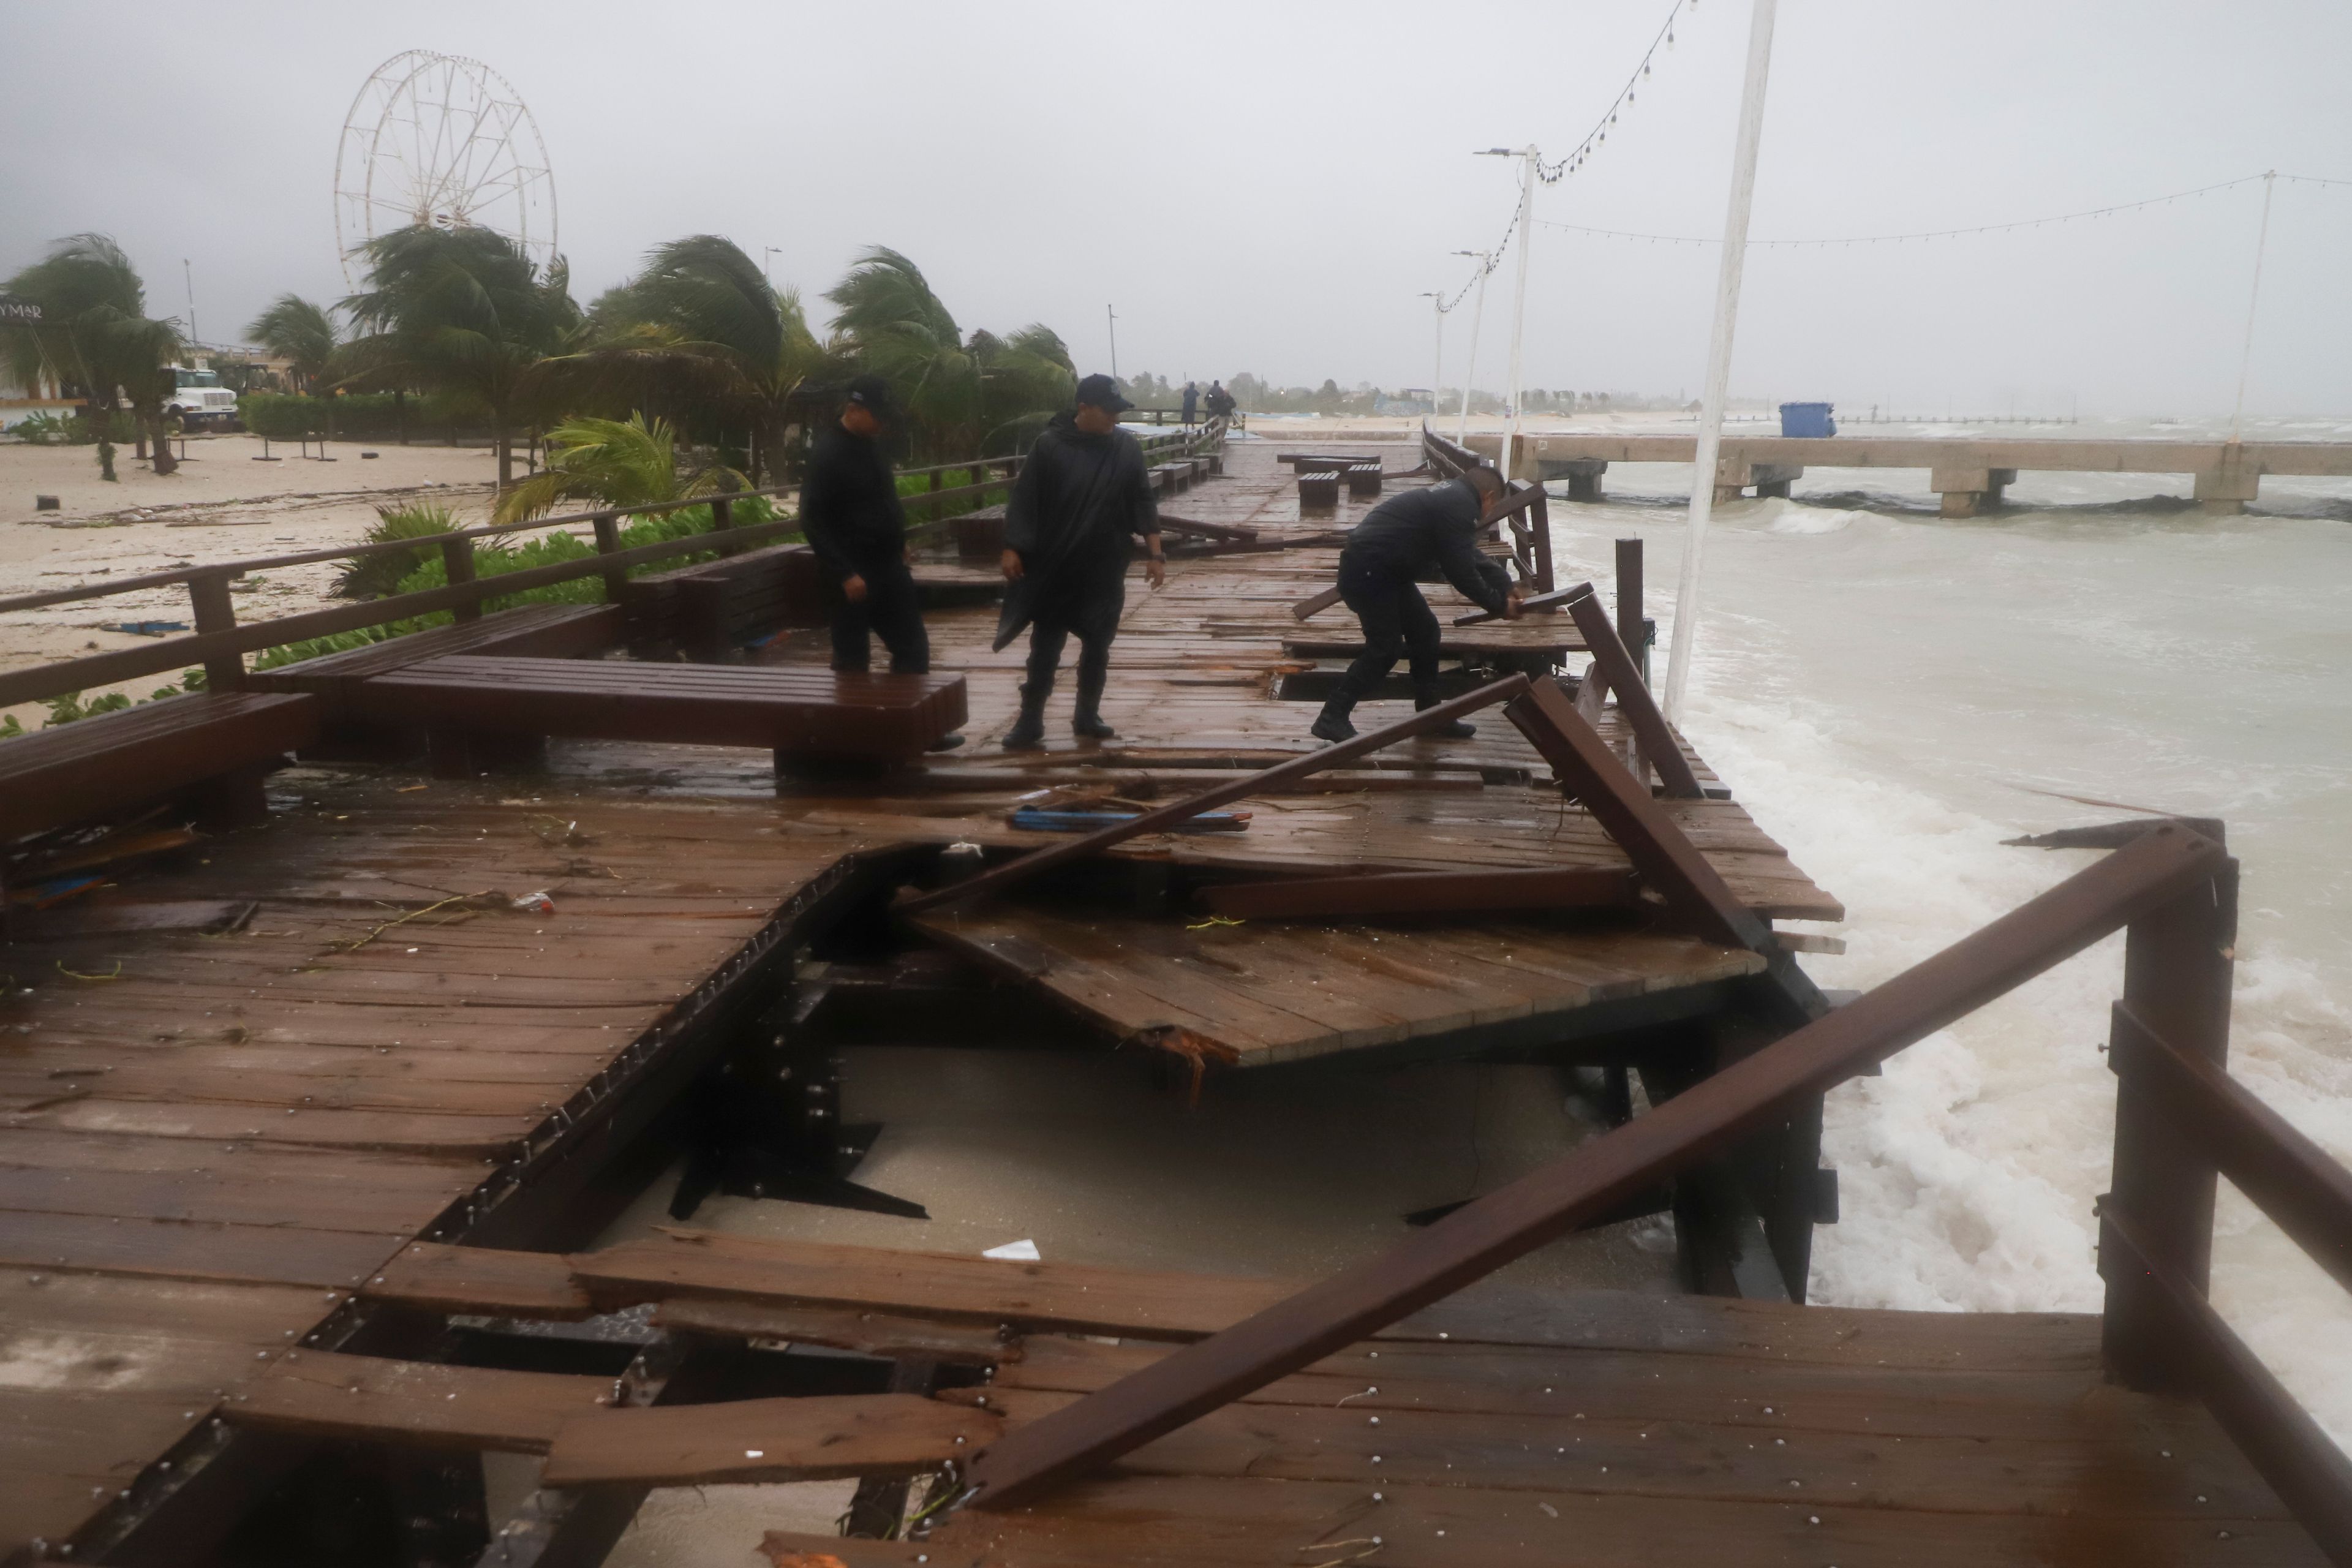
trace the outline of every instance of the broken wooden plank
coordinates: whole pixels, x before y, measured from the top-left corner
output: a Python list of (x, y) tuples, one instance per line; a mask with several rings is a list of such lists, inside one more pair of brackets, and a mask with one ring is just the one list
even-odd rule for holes
[(968, 1473), (982, 1510), (1014, 1508), (1442, 1299), (1753, 1131), (1801, 1095), (1818, 1093), (2071, 956), (2211, 873), (2226, 852), (2203, 837), (2170, 827), (2143, 838), (1848, 1005), (1714, 1074), (1638, 1118), (1442, 1219), (1384, 1257), (1349, 1268), (1231, 1330), (1178, 1352), (1108, 1388), (1013, 1434), (981, 1457)]
[[(1535, 595), (1523, 600), (1521, 605), (1522, 614), (1538, 614), (1553, 612), (1577, 599), (1591, 595), (1594, 591), (1592, 583), (1587, 581), (1570, 587)], [(1462, 626), (1485, 624), (1505, 618), (1486, 610), (1478, 610), (1454, 617), (1453, 625)]]
[(480, 1368), (306, 1350), (289, 1352), (268, 1375), (256, 1379), (222, 1405), (222, 1413), (239, 1425), (324, 1436), (523, 1453), (545, 1453), (564, 1425), (611, 1402), (614, 1385), (612, 1378)]
[(651, 1319), (656, 1327), (713, 1336), (822, 1345), (884, 1358), (924, 1360), (959, 1365), (992, 1367), (1021, 1356), (1019, 1339), (993, 1327), (931, 1321), (900, 1314), (845, 1309), (804, 1308), (726, 1299), (673, 1298), (661, 1301)]
[(587, 1293), (574, 1279), (565, 1256), (415, 1241), (387, 1263), (359, 1293), (372, 1301), (436, 1311), (578, 1321), (593, 1314)]
[(659, 1406), (599, 1412), (570, 1420), (555, 1436), (541, 1479), (548, 1489), (618, 1484), (687, 1486), (919, 1475), (967, 1457), (995, 1438), (1001, 1424), (994, 1415), (910, 1394), (884, 1394), (742, 1399), (714, 1405)]
[[(1619, 709), (1636, 733), (1640, 755), (1657, 770), (1668, 798), (1700, 799), (1704, 793), (1678, 742), (1641, 676), (1639, 668), (1594, 595), (1571, 601), (1568, 607), (1596, 661), (1616, 693)], [(1645, 773), (1638, 780), (1646, 787)]]
[(1340, 601), (1342, 595), (1340, 588), (1334, 585), (1292, 605), (1290, 613), (1296, 620), (1303, 622)]
[(987, 896), (1054, 867), (1091, 855), (1141, 834), (1159, 831), (1215, 807), (1299, 777), (1310, 775), (1431, 730), (1444, 727), (1469, 714), (1525, 693), (1530, 684), (1525, 675), (1514, 675), (1343, 742), (1303, 754), (1241, 780), (1214, 788), (1078, 838), (1041, 848), (1013, 861), (900, 903), (897, 908), (907, 913)]
[(618, 1305), (689, 1296), (736, 1298), (777, 1305), (868, 1309), (962, 1324), (1183, 1341), (1213, 1331), (1291, 1292), (1292, 1282), (1121, 1269), (751, 1237), (665, 1227), (651, 1235), (572, 1258), (574, 1274), (601, 1303)]
[(772, 1531), (766, 1532), (758, 1549), (772, 1568), (979, 1568), (983, 1559), (977, 1551), (949, 1549), (927, 1541), (888, 1541)]
[(1223, 884), (1202, 889), (1201, 900), (1213, 914), (1234, 919), (1316, 919), (1384, 914), (1426, 914), (1541, 909), (1632, 908), (1638, 893), (1638, 879), (1630, 873), (1605, 868), (1544, 868), (1538, 869), (1385, 874)]

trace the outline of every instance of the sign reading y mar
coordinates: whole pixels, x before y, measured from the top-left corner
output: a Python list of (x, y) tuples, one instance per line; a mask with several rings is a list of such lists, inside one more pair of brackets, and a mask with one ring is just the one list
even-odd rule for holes
[(43, 308), (38, 302), (0, 292), (0, 324), (38, 324), (44, 320)]

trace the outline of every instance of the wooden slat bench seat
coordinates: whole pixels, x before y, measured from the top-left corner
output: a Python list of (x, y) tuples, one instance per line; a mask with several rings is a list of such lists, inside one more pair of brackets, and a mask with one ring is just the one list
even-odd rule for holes
[(1301, 464), (1297, 472), (1298, 506), (1301, 513), (1332, 511), (1337, 508), (1340, 474), (1337, 468), (1311, 469)]
[(1005, 546), (1006, 507), (1000, 503), (950, 518), (948, 522), (956, 542), (959, 557), (964, 561), (995, 563)]
[(1344, 471), (1350, 496), (1359, 498), (1381, 495), (1383, 471), (1381, 463), (1376, 462), (1350, 464)]
[(782, 544), (631, 579), (624, 594), (631, 647), (640, 648), (674, 644), (697, 661), (722, 662), (736, 646), (778, 628), (824, 625), (827, 618), (817, 560), (807, 544)]
[(114, 812), (203, 787), (207, 816), (214, 820), (247, 820), (260, 808), (259, 778), (318, 733), (319, 704), (310, 696), (252, 692), (197, 693), (158, 700), (0, 742), (0, 839), (105, 816)]
[(349, 716), (352, 695), (364, 680), (432, 658), (467, 655), (562, 658), (585, 657), (619, 645), (625, 628), (625, 610), (618, 605), (520, 605), (468, 622), (459, 622), (249, 675), (248, 686), (255, 690), (310, 694), (319, 699), (321, 722), (331, 728)]
[(467, 657), (425, 661), (365, 683), (362, 704), (374, 716), (424, 725), (433, 739), (436, 771), (467, 773), (476, 749), (468, 738), (552, 735), (643, 742), (757, 747), (775, 752), (779, 764), (793, 761), (897, 762), (910, 759), (967, 721), (966, 686), (961, 675), (845, 675), (800, 667), (746, 667)]

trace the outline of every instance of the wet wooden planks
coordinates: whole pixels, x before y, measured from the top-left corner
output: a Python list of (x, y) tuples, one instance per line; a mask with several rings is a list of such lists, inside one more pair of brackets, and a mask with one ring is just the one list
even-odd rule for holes
[(226, 936), (159, 928), (84, 931), (9, 949), (16, 983), (0, 1000), (0, 1546), (68, 1537), (215, 1409), (274, 1370), (308, 1332), (541, 1129), (553, 1110), (722, 964), (793, 891), (837, 860), (843, 846), (780, 834), (772, 806), (648, 804), (593, 795), (502, 796), (505, 788), (289, 775), (296, 795), (272, 820), (142, 879), (142, 896), (257, 902), (244, 929)]
[(1088, 918), (1024, 904), (993, 902), (971, 910), (930, 910), (913, 921), (940, 943), (1036, 987), (1121, 1040), (1174, 1028), (1213, 1047), (1237, 1066), (1265, 1065), (1518, 1019), (1559, 1018), (1596, 1004), (1732, 979), (1762, 971), (1760, 956), (1656, 931), (1559, 928), (1492, 920), (1466, 929), (1404, 930), (1304, 923), (1208, 925), (1200, 930), (1139, 918)]

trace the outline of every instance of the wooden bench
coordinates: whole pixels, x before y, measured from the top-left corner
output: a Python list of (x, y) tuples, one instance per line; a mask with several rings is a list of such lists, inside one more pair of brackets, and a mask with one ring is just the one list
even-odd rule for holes
[(457, 656), (419, 663), (365, 683), (364, 708), (381, 719), (421, 725), (430, 737), (434, 770), (439, 776), (467, 776), (515, 750), (515, 739), (557, 736), (656, 742), (755, 747), (773, 751), (779, 768), (796, 762), (897, 763), (911, 759), (967, 722), (966, 684), (961, 675), (843, 675), (811, 667), (744, 667)]
[(723, 662), (737, 646), (781, 627), (822, 626), (829, 619), (818, 561), (806, 544), (783, 544), (630, 579), (623, 594), (630, 647), (643, 651), (674, 645), (699, 662)]
[(1299, 511), (1303, 516), (1311, 512), (1331, 512), (1337, 510), (1340, 473), (1335, 469), (1313, 470), (1302, 466), (1297, 475)]
[[(50, 828), (90, 823), (153, 802), (190, 795), (198, 824), (216, 829), (247, 826), (267, 815), (262, 779), (318, 734), (320, 704), (310, 696), (247, 692), (187, 694), (88, 718), (0, 742), (0, 842)], [(0, 887), (0, 932), (5, 932), (6, 913), (5, 887)]]
[(520, 605), (468, 621), (431, 628), (361, 647), (248, 674), (247, 686), (252, 690), (306, 694), (318, 698), (321, 728), (331, 731), (352, 718), (352, 697), (362, 682), (428, 658), (457, 655), (580, 658), (619, 645), (624, 637), (625, 611), (619, 605)]
[(1381, 492), (1383, 472), (1381, 463), (1375, 462), (1351, 464), (1344, 471), (1350, 496), (1358, 498), (1378, 497)]
[(1005, 545), (1006, 507), (1003, 502), (950, 518), (949, 526), (956, 544), (959, 558), (968, 563), (997, 563)]

